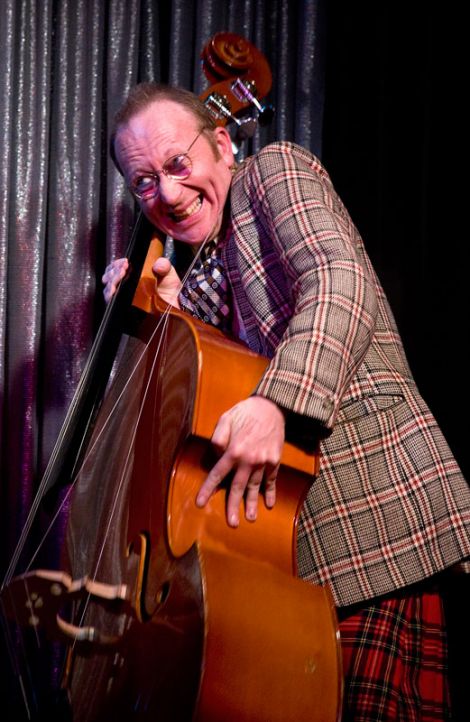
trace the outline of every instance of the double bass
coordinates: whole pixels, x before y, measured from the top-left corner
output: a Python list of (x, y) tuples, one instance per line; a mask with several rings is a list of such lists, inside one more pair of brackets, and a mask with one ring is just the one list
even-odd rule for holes
[[(109, 328), (101, 333), (100, 346), (107, 350), (106, 371), (98, 383), (94, 366), (84, 386), (91, 401), (77, 400), (71, 425), (61, 434), (69, 444), (55, 455), (72, 473), (74, 491), (68, 526), (66, 570), (28, 572), (8, 582), (1, 594), (6, 613), (30, 628), (42, 627), (68, 646), (63, 682), (75, 721), (127, 720), (162, 722), (333, 722), (339, 719), (341, 706), (341, 672), (337, 628), (332, 599), (327, 589), (305, 583), (295, 576), (296, 526), (301, 506), (317, 468), (318, 456), (286, 443), (279, 473), (277, 503), (272, 511), (262, 507), (254, 524), (242, 518), (238, 529), (229, 528), (225, 521), (226, 487), (222, 486), (202, 510), (195, 505), (196, 494), (214, 460), (209, 439), (220, 414), (251, 393), (268, 362), (236, 341), (182, 313), (162, 307), (155, 294), (150, 265), (161, 249), (158, 237), (151, 240), (146, 258), (137, 233), (130, 257), (132, 270), (107, 312)], [(269, 89), (257, 50), (242, 38), (227, 33), (216, 36), (202, 53), (214, 85), (204, 97), (221, 123), (236, 117), (239, 137), (246, 135), (249, 122), (240, 115), (255, 97), (259, 117), (270, 111), (259, 102)], [(64, 474), (63, 465), (46, 472), (45, 492)], [(75, 442), (79, 431), (85, 431), (85, 441)]]

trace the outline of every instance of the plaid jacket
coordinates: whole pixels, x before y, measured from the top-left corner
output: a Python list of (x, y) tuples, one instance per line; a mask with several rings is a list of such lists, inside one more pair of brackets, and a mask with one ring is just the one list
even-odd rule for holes
[(221, 253), (233, 292), (239, 332), (251, 349), (272, 359), (256, 392), (322, 427), (326, 437), (322, 442), (320, 473), (312, 485), (301, 516), (298, 545), (299, 575), (313, 582), (330, 585), (337, 605), (346, 605), (377, 596), (428, 577), (470, 555), (470, 491), (430, 411), (424, 403), (411, 376), (393, 316), (358, 233), (320, 162), (305, 149), (286, 142), (272, 144), (244, 162), (234, 178), (231, 193), (232, 233)]

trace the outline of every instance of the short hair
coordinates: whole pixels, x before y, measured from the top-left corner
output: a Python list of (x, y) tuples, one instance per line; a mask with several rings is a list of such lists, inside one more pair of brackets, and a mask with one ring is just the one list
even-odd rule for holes
[[(198, 123), (198, 129), (212, 131), (216, 128), (216, 121), (206, 105), (193, 93), (183, 88), (148, 82), (142, 82), (132, 88), (124, 103), (114, 116), (110, 139), (110, 155), (118, 170), (122, 175), (122, 170), (117, 160), (115, 152), (115, 140), (120, 127), (128, 122), (136, 115), (147, 108), (155, 101), (166, 100), (176, 103), (192, 114)], [(218, 155), (217, 146), (213, 134), (208, 132), (207, 137), (217, 158)]]

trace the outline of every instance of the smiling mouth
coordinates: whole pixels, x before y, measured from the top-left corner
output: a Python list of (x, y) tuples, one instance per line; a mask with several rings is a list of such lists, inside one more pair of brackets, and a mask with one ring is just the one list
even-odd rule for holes
[(202, 194), (195, 199), (191, 205), (187, 207), (185, 211), (181, 213), (171, 213), (169, 214), (173, 220), (178, 223), (183, 221), (193, 215), (201, 208), (202, 204)]

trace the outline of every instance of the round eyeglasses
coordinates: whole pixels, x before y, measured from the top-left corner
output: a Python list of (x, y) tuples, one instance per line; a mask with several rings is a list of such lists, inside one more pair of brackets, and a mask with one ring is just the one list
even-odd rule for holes
[(158, 195), (160, 186), (160, 174), (162, 173), (173, 180), (180, 181), (187, 179), (190, 175), (192, 171), (192, 162), (188, 154), (195, 143), (204, 130), (204, 127), (198, 133), (185, 152), (170, 157), (163, 165), (161, 170), (139, 174), (132, 179), (128, 187), (132, 194), (137, 198), (145, 201), (153, 199)]

